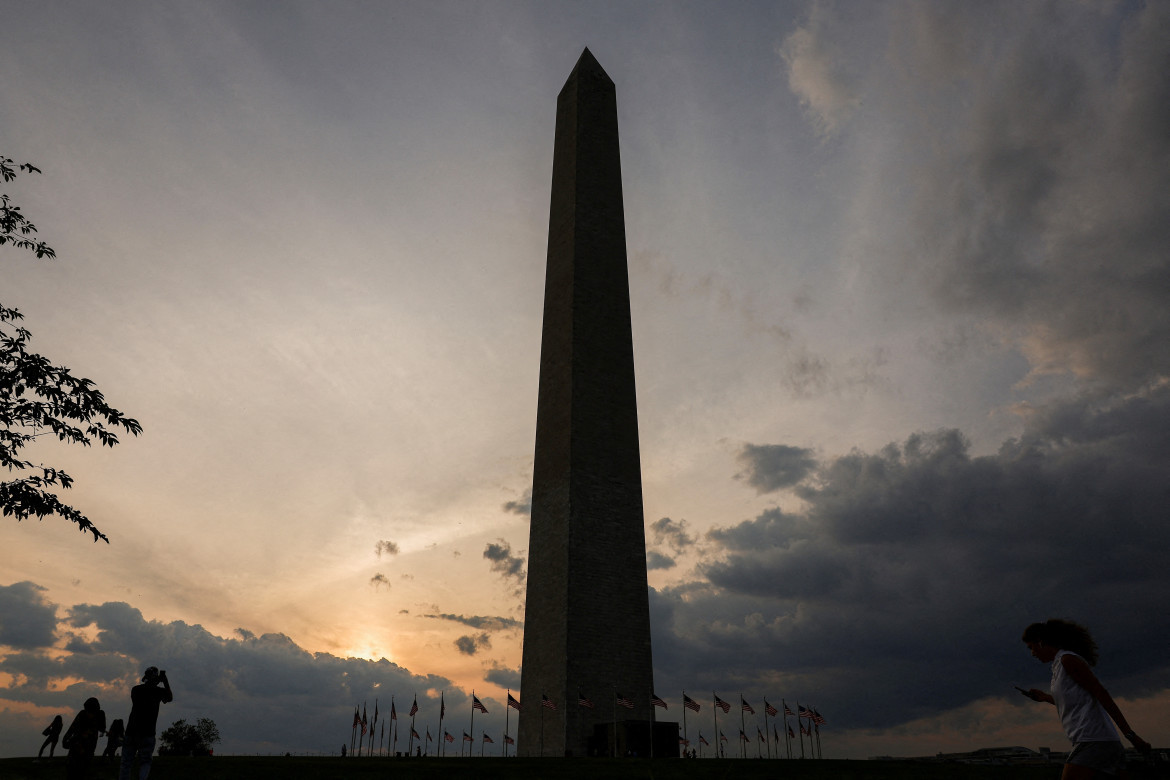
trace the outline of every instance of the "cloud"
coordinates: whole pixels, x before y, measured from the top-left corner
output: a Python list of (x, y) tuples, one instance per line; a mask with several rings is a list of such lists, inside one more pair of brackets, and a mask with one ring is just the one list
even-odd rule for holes
[(400, 550), (398, 544), (394, 542), (385, 540), (378, 540), (375, 545), (375, 550), (376, 556), (380, 559), (384, 553), (393, 556), (397, 555)]
[(867, 107), (845, 130), (832, 118), (839, 99), (830, 79), (806, 76), (794, 86), (824, 125), (848, 134), (857, 151), (844, 164), (856, 172), (851, 216), (840, 226), (847, 252), (865, 257), (871, 292), (885, 291), (884, 306), (913, 305), (956, 322), (973, 322), (1002, 347), (1026, 358), (1031, 383), (1054, 375), (1122, 392), (1166, 377), (1170, 360), (1170, 316), (1166, 304), (1170, 281), (1170, 202), (1163, 195), (1170, 187), (1170, 137), (1163, 131), (1170, 119), (1169, 10), (1164, 3), (1129, 5), (1069, 4), (1056, 13), (1035, 4), (1004, 5), (993, 15), (964, 4), (887, 4), (866, 17), (868, 27), (888, 30), (889, 49), (852, 45), (854, 26), (821, 14), (816, 25), (796, 31), (785, 46), (790, 66), (805, 61), (808, 72), (821, 73), (832, 60), (822, 52), (827, 45), (848, 53), (846, 69), (871, 75), (855, 85)]
[(747, 443), (738, 455), (738, 460), (746, 467), (744, 471), (736, 475), (736, 479), (744, 479), (760, 493), (767, 493), (794, 486), (803, 480), (817, 464), (810, 449), (782, 445), (756, 445)]
[(663, 517), (650, 525), (653, 542), (657, 544), (665, 544), (675, 551), (680, 553), (696, 543), (696, 539), (686, 532), (687, 520), (675, 521), (668, 517)]
[(504, 630), (517, 630), (523, 627), (523, 622), (512, 618), (497, 616), (469, 616), (449, 614), (427, 614), (422, 617), (451, 621), (484, 631), (488, 632)]
[(663, 570), (672, 568), (676, 565), (676, 561), (670, 557), (653, 550), (647, 552), (647, 570)]
[(383, 585), (389, 590), (391, 586), (389, 579), (383, 574), (379, 572), (372, 576), (370, 580), (370, 584), (375, 587), (376, 590), (380, 590)]
[(530, 487), (519, 500), (506, 502), (502, 505), (503, 511), (525, 516), (531, 516), (532, 493)]
[(494, 543), (489, 543), (485, 546), (483, 557), (491, 562), (491, 570), (499, 574), (506, 580), (512, 580), (514, 585), (514, 592), (521, 593), (526, 578), (524, 567), (525, 559), (519, 555), (513, 555), (511, 545), (503, 539), (499, 539)]
[(521, 679), (521, 668), (512, 669), (493, 661), (487, 671), (484, 677), (484, 681), (494, 684), (502, 688), (513, 690), (519, 690)]
[[(346, 721), (353, 703), (391, 692), (446, 690), (451, 707), (452, 683), (442, 677), (415, 674), (385, 659), (377, 661), (306, 652), (283, 634), (255, 634), (242, 628), (228, 638), (216, 636), (200, 626), (177, 621), (167, 623), (144, 619), (140, 611), (121, 601), (97, 605), (83, 604), (69, 608), (63, 627), (74, 630), (69, 649), (48, 651), (39, 646), (7, 653), (0, 660), (0, 678), (9, 681), (0, 688), (0, 702), (20, 702), (20, 706), (75, 711), (88, 696), (98, 696), (109, 718), (122, 717), (129, 707), (129, 691), (149, 664), (167, 670), (176, 688), (176, 699), (160, 711), (160, 727), (181, 718), (212, 717), (224, 735), (224, 753), (263, 753), (290, 750), (335, 752), (334, 738), (319, 724)], [(8, 601), (5, 617), (26, 613), (44, 615), (45, 605), (34, 598)], [(14, 756), (27, 749), (27, 738), (0, 734), (0, 752)], [(44, 728), (30, 717), (23, 735)], [(437, 698), (430, 704), (437, 711)]]
[(490, 636), (486, 633), (481, 633), (477, 635), (467, 635), (461, 636), (454, 640), (454, 644), (461, 654), (474, 655), (482, 649), (488, 649), (491, 647)]
[[(1098, 637), (1111, 692), (1128, 698), (1162, 693), (1170, 666), (1160, 649), (1170, 643), (1170, 625), (1147, 619), (1170, 603), (1170, 580), (1161, 553), (1170, 547), (1170, 525), (1165, 524), (1166, 486), (1170, 468), (1170, 383), (1161, 383), (1125, 398), (1087, 395), (1032, 411), (1021, 436), (1007, 441), (995, 454), (976, 456), (960, 432), (946, 429), (913, 434), (876, 452), (854, 452), (816, 464), (814, 479), (797, 487), (805, 506), (799, 513), (770, 508), (754, 519), (712, 530), (706, 537), (719, 551), (699, 566), (704, 578), (652, 593), (657, 668), (670, 680), (675, 663), (690, 676), (678, 683), (694, 686), (748, 685), (819, 703), (841, 728), (878, 728), (963, 707), (986, 697), (1005, 696), (1005, 682), (1045, 676), (1020, 648), (1019, 633), (1032, 620), (1069, 616), (1089, 625)], [(721, 660), (728, 647), (736, 647), (736, 663)]]
[(49, 647), (56, 641), (56, 605), (47, 602), (43, 596), (44, 588), (27, 581), (0, 587), (0, 645), (25, 650)]
[(814, 123), (822, 135), (832, 135), (843, 125), (861, 102), (845, 74), (845, 61), (839, 56), (833, 41), (823, 28), (821, 6), (814, 6), (808, 24), (791, 32), (778, 49), (787, 71), (789, 87), (813, 117)]

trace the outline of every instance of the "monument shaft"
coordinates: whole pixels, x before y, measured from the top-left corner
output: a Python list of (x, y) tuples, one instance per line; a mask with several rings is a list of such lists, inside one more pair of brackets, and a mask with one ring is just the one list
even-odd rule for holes
[[(558, 97), (551, 199), (531, 516), (518, 755), (585, 755), (596, 724), (613, 724), (615, 691), (634, 702), (634, 709), (617, 708), (617, 720), (651, 720), (652, 665), (637, 414), (615, 86), (586, 48)], [(578, 693), (594, 701), (594, 710), (578, 706)], [(556, 711), (541, 706), (543, 695), (555, 702)]]

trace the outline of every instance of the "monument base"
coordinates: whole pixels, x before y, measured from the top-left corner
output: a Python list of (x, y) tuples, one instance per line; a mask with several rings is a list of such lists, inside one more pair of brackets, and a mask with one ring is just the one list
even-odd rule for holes
[(599, 757), (680, 758), (679, 724), (675, 722), (636, 720), (627, 720), (614, 723), (595, 725), (593, 735), (587, 740), (589, 756)]

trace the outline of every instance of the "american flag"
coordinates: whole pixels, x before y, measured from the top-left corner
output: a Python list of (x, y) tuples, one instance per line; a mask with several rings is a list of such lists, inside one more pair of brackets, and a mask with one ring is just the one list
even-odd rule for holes
[(590, 699), (583, 694), (579, 692), (578, 701), (579, 706), (587, 708), (592, 709), (594, 708), (594, 704), (591, 699)]
[(417, 714), (418, 710), (417, 702), (417, 698), (416, 696), (412, 704), (412, 707), (408, 715), (412, 717)]
[(686, 746), (690, 744), (688, 740), (682, 737), (679, 737), (679, 744)]
[(683, 704), (684, 707), (693, 711), (698, 712), (700, 709), (700, 705), (684, 693)]
[(801, 723), (800, 726), (800, 733), (803, 735), (812, 736), (810, 732), (808, 731), (803, 723)]
[(510, 736), (506, 734), (504, 736), (504, 741), (506, 744), (510, 744), (514, 745), (515, 743), (514, 739)]
[(421, 739), (420, 735), (417, 732), (412, 726), (410, 732), (412, 737), (416, 739)]
[(722, 700), (715, 694), (714, 701), (714, 705), (722, 709), (726, 713), (728, 713), (730, 709), (730, 704)]
[(784, 700), (782, 700), (783, 710), (785, 715), (789, 716), (793, 716), (794, 714), (788, 706)]
[(812, 711), (812, 717), (815, 724), (821, 725), (825, 725), (826, 721), (815, 708)]
[(741, 707), (743, 711), (753, 715), (755, 714), (754, 710), (748, 702), (741, 696)]
[(377, 699), (375, 709), (374, 718), (373, 720), (376, 725), (377, 722), (379, 713)]
[(393, 700), (392, 701), (392, 706), (390, 718), (392, 720), (397, 720), (397, 717)]
[(709, 746), (709, 742), (702, 736), (701, 731), (699, 735), (699, 740), (701, 744)]
[(766, 714), (774, 717), (778, 715), (778, 709), (768, 703), (765, 698), (764, 705)]
[(749, 742), (750, 740), (749, 739), (741, 729), (739, 733), (739, 734), (741, 741), (745, 742)]
[(473, 694), (473, 699), (472, 708), (486, 714), (489, 712), (479, 699)]
[(798, 717), (803, 718), (813, 718), (813, 714), (811, 710), (803, 706), (798, 704)]
[(494, 744), (494, 740), (489, 736), (485, 733), (484, 733), (482, 738), (483, 742), (488, 743)]
[(724, 742), (728, 741), (726, 736), (724, 735), (722, 731), (720, 731), (719, 734), (719, 739)]
[(775, 741), (778, 742), (779, 738), (778, 731), (775, 725), (773, 727), (773, 736)]
[(453, 743), (456, 739), (448, 732), (444, 731), (444, 738), (446, 742)]
[(619, 693), (616, 693), (616, 704), (625, 708), (629, 709), (633, 709), (634, 705), (632, 701), (628, 698)]
[(761, 741), (766, 741), (766, 739), (759, 727), (757, 727), (758, 736), (758, 740)]
[(555, 703), (544, 694), (542, 694), (542, 706), (555, 711), (557, 709)]
[(361, 721), (360, 714), (355, 706), (355, 710), (353, 722), (353, 728), (357, 729), (356, 728), (361, 725)]
[(521, 707), (520, 702), (512, 696), (509, 691), (507, 706), (511, 707), (519, 711), (520, 711)]
[(791, 726), (788, 726), (788, 734), (790, 738), (795, 739), (796, 735)]
[(432, 736), (429, 731), (429, 726), (426, 731), (426, 739), (428, 742), (433, 740)]
[(466, 742), (474, 742), (473, 737), (472, 737), (465, 732), (463, 734), (463, 740)]
[(651, 695), (650, 700), (653, 706), (662, 707), (660, 708), (668, 709), (668, 706), (666, 702), (652, 692)]
[(440, 721), (442, 721), (445, 715), (445, 692), (441, 692), (441, 702)]

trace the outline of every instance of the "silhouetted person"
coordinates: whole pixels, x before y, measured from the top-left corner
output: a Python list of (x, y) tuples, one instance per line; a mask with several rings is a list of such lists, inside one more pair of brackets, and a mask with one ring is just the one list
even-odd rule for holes
[(50, 752), (50, 758), (53, 757), (63, 726), (63, 719), (61, 715), (56, 715), (50, 725), (42, 732), (46, 737), (40, 748), (38, 755), (38, 760), (41, 756), (47, 746)]
[(133, 764), (137, 757), (139, 767), (138, 780), (145, 780), (149, 775), (154, 748), (159, 704), (172, 702), (173, 696), (165, 671), (160, 672), (155, 666), (146, 668), (141, 684), (133, 687), (131, 693), (132, 707), (126, 728), (119, 776), (120, 780), (130, 780)]
[(1030, 698), (1055, 705), (1067, 736), (1073, 746), (1066, 759), (1061, 780), (1085, 780), (1105, 776), (1125, 776), (1125, 751), (1110, 717), (1127, 739), (1140, 751), (1148, 752), (1151, 746), (1135, 734), (1113, 699), (1091, 670), (1098, 660), (1098, 648), (1089, 631), (1081, 625), (1066, 620), (1049, 620), (1028, 626), (1022, 637), (1033, 657), (1042, 662), (1052, 664), (1051, 693), (1035, 688), (1022, 692)]
[(92, 697), (85, 701), (83, 709), (78, 713), (63, 737), (62, 746), (68, 750), (67, 780), (84, 780), (97, 745), (99, 735), (105, 732), (106, 726), (105, 713), (101, 710), (99, 701)]
[(121, 747), (123, 743), (125, 732), (123, 720), (119, 718), (114, 720), (110, 725), (107, 734), (107, 744), (102, 756), (106, 758), (111, 758), (115, 756), (119, 747)]

